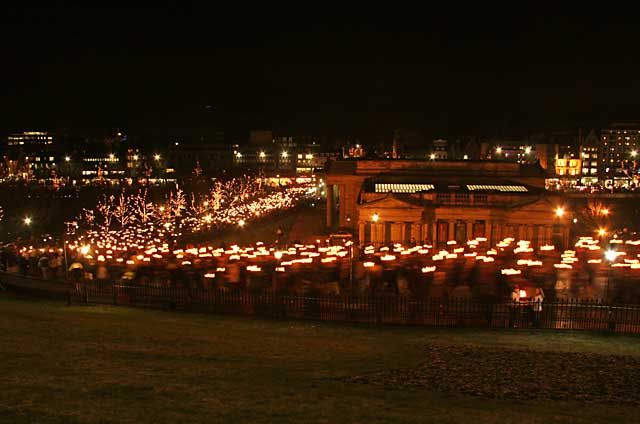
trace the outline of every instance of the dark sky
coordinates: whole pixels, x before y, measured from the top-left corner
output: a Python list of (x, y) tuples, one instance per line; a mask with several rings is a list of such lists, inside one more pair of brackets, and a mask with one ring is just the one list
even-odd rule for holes
[(516, 10), (469, 9), (462, 4), (452, 10), (390, 9), (345, 10), (335, 5), (258, 9), (248, 3), (238, 10), (196, 9), (169, 6), (156, 9), (72, 9), (62, 8), (6, 10), (3, 28), (6, 53), (3, 72), (7, 95), (3, 96), (0, 126), (4, 133), (25, 128), (100, 132), (119, 127), (129, 132), (168, 135), (191, 134), (203, 126), (219, 126), (229, 131), (261, 127), (316, 131), (323, 133), (378, 133), (397, 127), (415, 127), (442, 134), (454, 132), (487, 133), (558, 127), (596, 126), (611, 121), (640, 121), (640, 91), (637, 19), (632, 10), (558, 10), (555, 5), (537, 2)]

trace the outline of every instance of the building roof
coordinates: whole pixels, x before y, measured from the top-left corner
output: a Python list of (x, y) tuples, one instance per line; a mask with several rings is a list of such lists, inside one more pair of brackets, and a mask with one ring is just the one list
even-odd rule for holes
[(535, 177), (544, 178), (548, 175), (539, 163), (529, 164), (520, 164), (512, 162), (502, 161), (458, 160), (440, 160), (436, 161), (420, 159), (364, 159), (348, 160), (332, 161), (328, 168), (328, 175), (347, 175), (408, 174), (426, 176), (456, 176), (461, 177), (468, 176)]

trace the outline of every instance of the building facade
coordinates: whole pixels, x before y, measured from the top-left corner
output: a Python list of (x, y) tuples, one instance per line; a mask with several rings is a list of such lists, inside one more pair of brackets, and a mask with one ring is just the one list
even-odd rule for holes
[(601, 130), (600, 135), (601, 139), (600, 162), (599, 172), (600, 180), (607, 186), (625, 186), (635, 182), (637, 173), (636, 162), (640, 147), (640, 124), (613, 124), (610, 128)]
[(476, 237), (486, 237), (492, 244), (506, 237), (530, 240), (536, 246), (552, 243), (561, 249), (568, 246), (572, 216), (570, 211), (565, 211), (563, 197), (544, 190), (546, 172), (539, 166), (500, 162), (459, 161), (356, 160), (331, 162), (326, 178), (327, 208), (327, 226), (332, 229), (341, 228), (357, 233), (360, 243), (386, 244), (425, 241), (441, 245), (452, 239), (460, 243)]

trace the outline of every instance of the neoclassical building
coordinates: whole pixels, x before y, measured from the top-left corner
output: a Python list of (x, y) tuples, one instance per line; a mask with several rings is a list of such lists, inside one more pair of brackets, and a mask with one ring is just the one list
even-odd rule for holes
[(557, 248), (568, 246), (572, 212), (565, 209), (563, 196), (545, 191), (544, 184), (546, 173), (538, 164), (530, 165), (490, 161), (461, 161), (377, 160), (346, 160), (331, 162), (328, 167), (326, 180), (327, 206), (327, 227), (331, 229), (342, 228), (357, 233), (361, 244), (368, 243), (380, 244), (417, 242), (424, 241), (441, 244), (449, 240), (462, 242), (475, 237), (487, 237), (492, 244), (506, 237), (531, 240), (534, 245), (555, 244)]

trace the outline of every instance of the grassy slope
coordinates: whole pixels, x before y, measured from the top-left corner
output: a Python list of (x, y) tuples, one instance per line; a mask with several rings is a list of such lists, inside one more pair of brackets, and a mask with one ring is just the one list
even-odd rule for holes
[(333, 377), (380, 371), (386, 368), (411, 367), (423, 361), (423, 347), (432, 341), (563, 351), (607, 352), (615, 354), (639, 355), (640, 338), (618, 336), (609, 337), (587, 334), (436, 330), (420, 328), (380, 328), (324, 323), (265, 321), (250, 319), (107, 307), (67, 307), (60, 304), (19, 300), (0, 295), (0, 422), (181, 422), (367, 422), (493, 422), (497, 423), (562, 422), (633, 422), (639, 410), (560, 402), (537, 403), (491, 400), (412, 389), (398, 389), (343, 383)]

